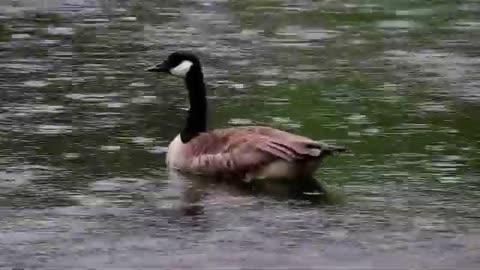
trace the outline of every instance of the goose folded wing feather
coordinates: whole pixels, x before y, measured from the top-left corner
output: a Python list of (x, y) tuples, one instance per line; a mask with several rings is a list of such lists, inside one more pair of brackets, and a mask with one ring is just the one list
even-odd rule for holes
[(320, 156), (321, 150), (308, 147), (311, 142), (297, 141), (286, 141), (259, 134), (247, 132), (238, 132), (234, 134), (220, 134), (213, 132), (209, 132), (201, 135), (191, 141), (190, 153), (187, 154), (191, 157), (188, 164), (189, 170), (198, 172), (202, 174), (225, 174), (238, 172), (239, 173), (253, 170), (276, 160), (284, 160), (290, 162)]

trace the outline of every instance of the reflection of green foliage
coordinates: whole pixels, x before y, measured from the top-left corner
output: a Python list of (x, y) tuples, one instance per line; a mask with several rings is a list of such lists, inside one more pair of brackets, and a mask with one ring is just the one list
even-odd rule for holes
[(6, 27), (2, 24), (0, 24), (0, 41), (6, 41), (10, 39), (10, 34), (7, 30)]
[(65, 20), (58, 14), (52, 13), (39, 13), (35, 14), (34, 20), (37, 24), (41, 25), (58, 24)]
[(245, 1), (230, 1), (232, 8), (237, 11), (245, 27), (256, 27), (275, 26), (276, 29), (286, 25), (301, 25), (307, 27), (315, 26), (328, 27), (333, 27), (337, 26), (355, 24), (355, 27), (360, 28), (367, 25), (372, 22), (385, 19), (392, 18), (392, 15), (381, 11), (361, 12), (355, 12), (332, 10), (322, 8), (297, 12), (286, 12), (284, 9), (280, 8), (279, 1)]
[[(164, 6), (170, 8), (181, 5), (178, 1), (165, 0), (160, 2), (140, 1), (133, 1), (130, 5), (130, 10), (131, 14), (137, 17), (138, 21), (155, 25), (158, 25), (166, 22), (172, 19), (172, 16), (158, 15), (158, 6)], [(138, 25), (139, 27), (143, 27), (143, 25)]]
[[(261, 28), (267, 35), (272, 34), (281, 27), (288, 25), (299, 25), (305, 27), (317, 27), (333, 29), (342, 27), (343, 31), (357, 33), (361, 31), (369, 34), (380, 31), (376, 24), (382, 21), (388, 21), (405, 20), (417, 23), (421, 28), (425, 27), (440, 34), (443, 30), (439, 27), (448, 26), (454, 19), (471, 17), (473, 15), (465, 11), (458, 11), (457, 3), (453, 1), (433, 1), (356, 1), (347, 6), (343, 1), (332, 1), (317, 3), (314, 9), (292, 12), (282, 8), (281, 1), (246, 1), (230, 0), (230, 7), (237, 12), (243, 27), (248, 28)], [(414, 37), (425, 38), (424, 29), (419, 30), (414, 27), (408, 31)]]
[[(417, 174), (423, 178), (430, 179), (427, 164), (440, 153), (428, 152), (427, 145), (446, 145), (441, 155), (460, 155), (470, 161), (470, 165), (480, 170), (475, 150), (464, 151), (460, 154), (458, 148), (473, 147), (477, 150), (476, 135), (480, 130), (470, 118), (462, 118), (455, 114), (445, 114), (440, 118), (430, 114), (423, 115), (418, 113), (421, 105), (428, 97), (421, 93), (422, 89), (411, 89), (411, 94), (401, 96), (394, 90), (379, 88), (369, 75), (352, 73), (350, 77), (326, 79), (309, 83), (294, 82), (272, 88), (256, 87), (250, 90), (258, 96), (254, 100), (247, 98), (226, 106), (219, 105), (216, 115), (254, 119), (255, 123), (270, 125), (289, 130), (317, 139), (331, 141), (347, 146), (353, 151), (353, 156), (347, 155), (329, 158), (326, 162), (326, 170), (319, 172), (320, 178), (330, 182), (353, 181), (358, 167), (369, 166), (377, 166), (377, 173), (389, 173), (389, 171), (406, 171), (410, 174)], [(262, 101), (273, 97), (285, 99), (290, 102), (281, 105), (269, 105)], [(417, 132), (407, 129), (403, 130), (402, 125), (409, 124), (427, 125)], [(348, 120), (351, 115), (365, 116), (366, 122), (355, 123)], [(287, 119), (284, 123), (271, 122), (272, 117)], [(456, 111), (463, 110), (465, 106), (480, 113), (478, 109), (463, 104)], [(300, 123), (300, 127), (291, 129), (289, 122)], [(402, 157), (399, 153), (418, 153), (415, 155)], [(459, 133), (449, 133), (448, 130), (457, 130)], [(343, 168), (340, 170), (329, 170), (329, 168)], [(351, 138), (350, 133), (359, 133)], [(457, 173), (461, 173), (461, 167)]]

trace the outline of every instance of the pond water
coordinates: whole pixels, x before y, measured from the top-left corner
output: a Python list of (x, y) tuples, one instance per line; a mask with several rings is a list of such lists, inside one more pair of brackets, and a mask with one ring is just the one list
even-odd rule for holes
[[(121, 1), (79, 0), (0, 0), (0, 267), (87, 268), (254, 268), (354, 269), (417, 268), (480, 268), (480, 29), (480, 4), (477, 0), (401, 1), (359, 0), (336, 1), (252, 0)], [(179, 177), (167, 174), (164, 161), (166, 147), (182, 126), (187, 102), (184, 87), (178, 79), (144, 73), (143, 69), (179, 49), (196, 51), (203, 60), (208, 85), (212, 128), (250, 124), (269, 125), (349, 147), (352, 153), (330, 158), (316, 176), (340, 199), (332, 204), (314, 206), (298, 202), (239, 193), (226, 188), (207, 187), (194, 212), (184, 212), (177, 206), (188, 193)]]

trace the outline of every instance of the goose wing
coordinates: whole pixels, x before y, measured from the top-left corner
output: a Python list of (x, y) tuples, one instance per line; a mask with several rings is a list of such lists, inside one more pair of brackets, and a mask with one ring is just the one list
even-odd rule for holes
[(221, 129), (199, 135), (189, 143), (190, 146), (188, 156), (191, 157), (186, 165), (189, 171), (193, 171), (202, 174), (231, 174), (244, 173), (258, 168), (276, 160), (282, 159), (289, 162), (320, 157), (324, 151), (322, 145), (308, 138), (292, 134), (282, 131), (266, 127), (246, 127), (242, 128)]

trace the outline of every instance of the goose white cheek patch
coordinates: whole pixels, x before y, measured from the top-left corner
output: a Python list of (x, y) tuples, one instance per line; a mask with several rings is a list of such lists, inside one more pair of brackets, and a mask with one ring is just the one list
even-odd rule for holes
[(188, 72), (193, 64), (191, 61), (185, 60), (178, 65), (174, 68), (170, 69), (170, 73), (177, 76), (181, 77), (185, 77)]

